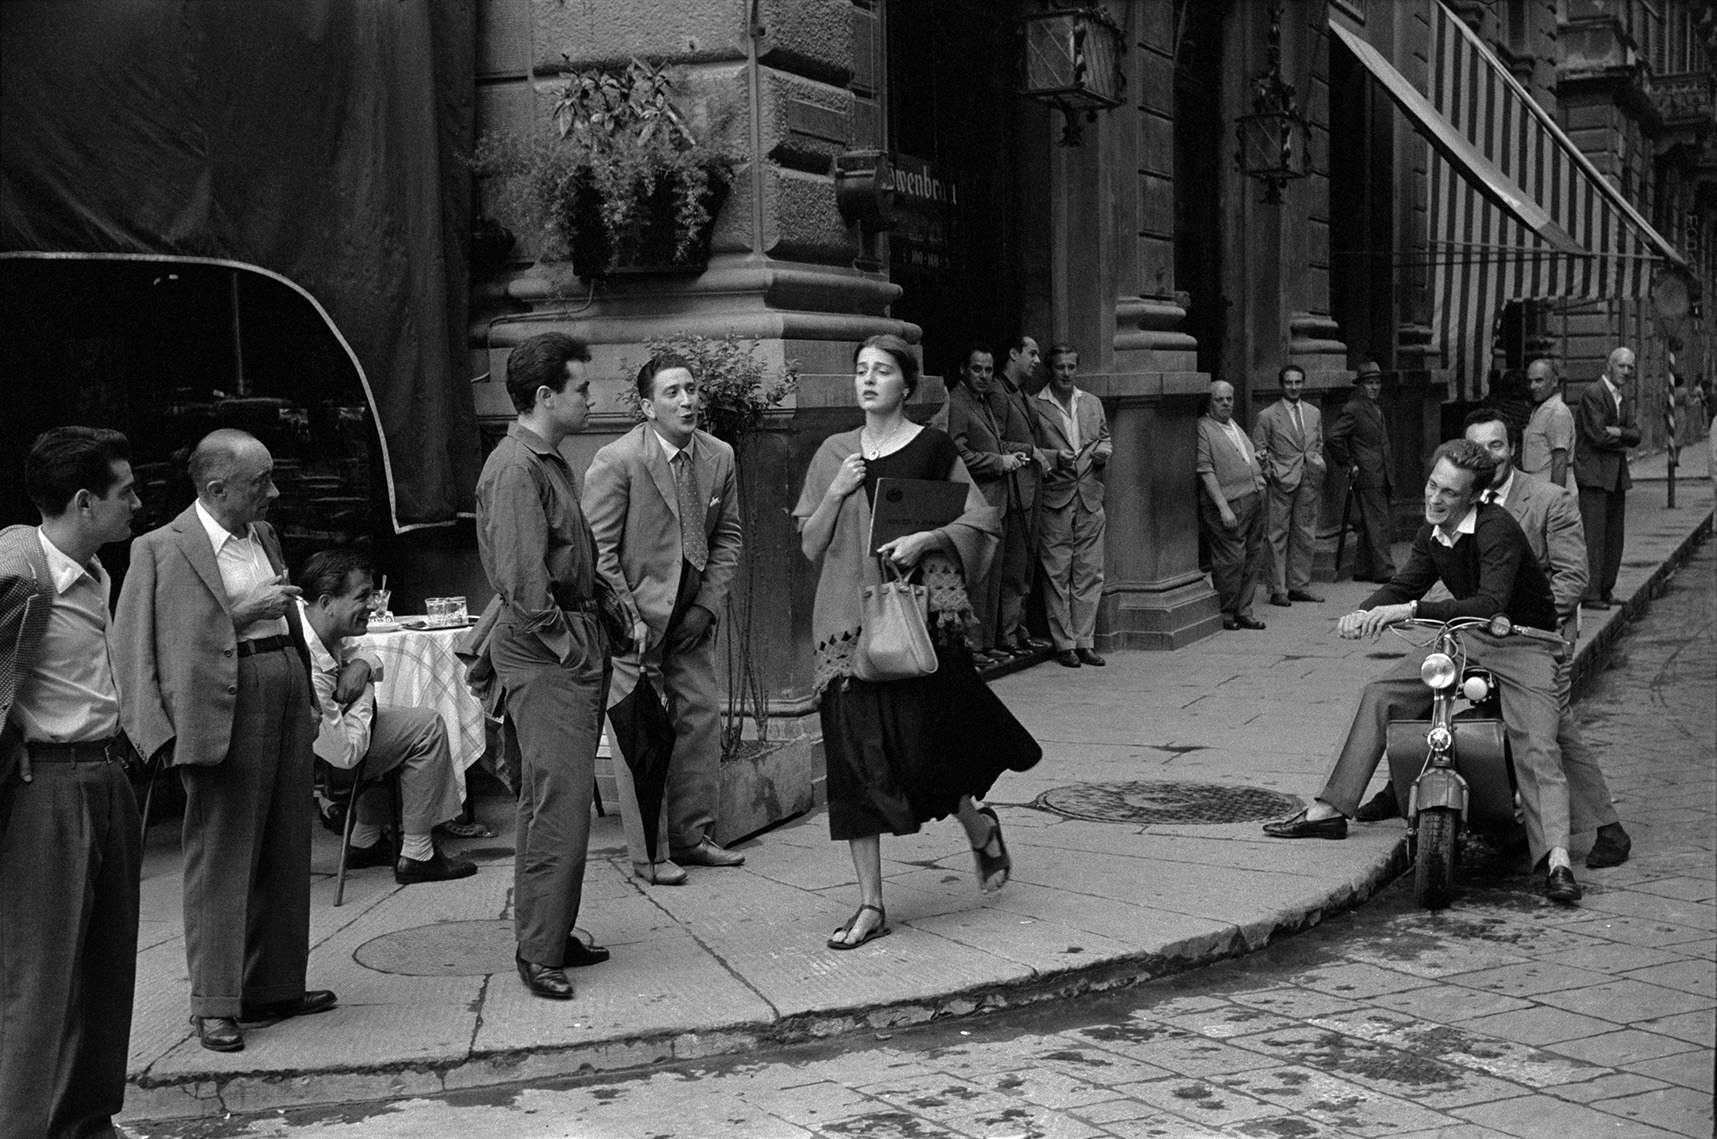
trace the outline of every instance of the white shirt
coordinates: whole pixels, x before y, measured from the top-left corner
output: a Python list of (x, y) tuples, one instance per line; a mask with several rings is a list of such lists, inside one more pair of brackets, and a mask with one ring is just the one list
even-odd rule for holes
[[(228, 599), (232, 601), (276, 576), (266, 550), (249, 525), (242, 536), (227, 531), (198, 500), (195, 505), (196, 512), (208, 535)], [(289, 634), (289, 627), (284, 617), (260, 619), (236, 631), (240, 640), (249, 640)]]
[(1068, 404), (1064, 406), (1054, 395), (1048, 385), (1037, 393), (1035, 398), (1054, 408), (1060, 417), (1071, 448), (1075, 453), (1084, 448), (1079, 429), (1078, 410), (1081, 399), (1093, 398), (1075, 386)]
[(1559, 449), (1567, 453), (1570, 470), (1575, 446), (1575, 425), (1572, 415), (1559, 394), (1553, 393), (1535, 408), (1523, 433), (1522, 468), (1527, 474), (1538, 476), (1547, 481), (1552, 465), (1552, 452)]
[(1617, 414), (1621, 414), (1622, 394), (1605, 372), (1600, 378), (1605, 388), (1615, 405)]
[(1508, 472), (1501, 484), (1494, 484), (1484, 492), (1481, 501), (1494, 503), (1500, 506), (1505, 505), (1508, 492), (1515, 476), (1514, 469), (1511, 464), (1503, 468)]
[(676, 458), (683, 453), (688, 461), (694, 460), (693, 447), (696, 441), (695, 434), (682, 449), (674, 445), (660, 432), (651, 427), (650, 432), (661, 446), (670, 465), (670, 470)]
[[(350, 770), (363, 760), (369, 748), (376, 706), (373, 683), (382, 678), (382, 667), (378, 658), (357, 652), (351, 639), (344, 638), (330, 650), (310, 623), (305, 603), (300, 600), (298, 604), (310, 659), (312, 684), (319, 705), (320, 717), (313, 749), (318, 757), (338, 768)], [(363, 659), (371, 665), (371, 682), (348, 708), (342, 709), (334, 697), (341, 669), (353, 659)]]
[(1434, 539), (1446, 547), (1453, 548), (1461, 535), (1471, 535), (1475, 533), (1478, 505), (1474, 504), (1456, 526), (1453, 536), (1446, 536), (1441, 526), (1433, 526), (1432, 534)]
[(83, 567), (60, 550), (38, 526), (37, 533), (48, 567), (54, 595), (37, 657), (14, 695), (11, 718), (27, 741), (63, 743), (95, 742), (111, 738), (119, 733), (119, 701), (109, 656), (107, 637), (111, 580), (96, 557)]
[(1221, 424), (1231, 442), (1253, 468), (1257, 466), (1251, 442), (1232, 418)]

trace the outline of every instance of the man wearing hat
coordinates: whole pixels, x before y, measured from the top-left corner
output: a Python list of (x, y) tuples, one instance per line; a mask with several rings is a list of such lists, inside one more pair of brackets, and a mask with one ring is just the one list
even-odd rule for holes
[(1375, 362), (1366, 362), (1359, 367), (1355, 380), (1355, 390), (1326, 435), (1326, 445), (1332, 465), (1348, 472), (1357, 514), (1359, 535), (1356, 545), (1353, 580), (1388, 583), (1396, 572), (1391, 556), (1392, 526), (1390, 508), (1392, 453), (1380, 402), (1382, 371)]

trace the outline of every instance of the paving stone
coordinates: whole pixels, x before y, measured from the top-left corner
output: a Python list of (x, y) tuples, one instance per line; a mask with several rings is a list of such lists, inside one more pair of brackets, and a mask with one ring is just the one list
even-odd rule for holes
[(1420, 1130), (1457, 1122), (1449, 1116), (1324, 1071), (1302, 1066), (1285, 1066), (1247, 1072), (1223, 1078), (1224, 1085), (1287, 1109), (1294, 1114), (1327, 1123), (1344, 1135), (1393, 1135), (1405, 1130)]
[(1695, 1008), (1711, 1008), (1717, 1005), (1711, 999), (1632, 979), (1620, 979), (1586, 988), (1541, 994), (1538, 999), (1542, 1003), (1623, 1024), (1634, 1023)]
[(1420, 1019), (1450, 1023), (1531, 1007), (1529, 1002), (1515, 997), (1479, 988), (1470, 988), (1463, 985), (1436, 985), (1429, 987), (1379, 995), (1373, 1000), (1379, 1006), (1410, 1014)]
[(1122, 1086), (1116, 1089), (1167, 1114), (1210, 1127), (1232, 1127), (1242, 1121), (1276, 1115), (1278, 1110), (1274, 1105), (1228, 1088), (1213, 1077), (1187, 1076)]
[(1623, 1064), (1628, 1069), (1646, 1076), (1700, 1091), (1709, 1096), (1713, 1094), (1714, 1072), (1711, 1053), (1707, 1050), (1695, 1049), (1668, 1056)]
[(1581, 1081), (1557, 1085), (1546, 1089), (1549, 1094), (1575, 1102), (1589, 1104), (1596, 1100), (1620, 1097), (1663, 1087), (1669, 1082), (1630, 1072), (1613, 1072)]
[(1691, 1046), (1688, 1042), (1671, 1037), (1630, 1028), (1597, 1036), (1570, 1040), (1545, 1045), (1546, 1050), (1608, 1067), (1620, 1067), (1634, 1062), (1687, 1051)]
[(1713, 1134), (1714, 1115), (1711, 1097), (1686, 1088), (1670, 1087), (1618, 1098), (1595, 1101), (1593, 1106), (1629, 1120), (1647, 1124), (1696, 1139), (1702, 1139)]
[(1591, 1109), (1546, 1095), (1534, 1095), (1456, 1109), (1451, 1113), (1504, 1134), (1522, 1139), (1570, 1139), (1573, 1135), (1583, 1139), (1669, 1139), (1677, 1133), (1619, 1118), (1612, 1127), (1601, 1117), (1595, 1118)]
[(1316, 970), (1305, 977), (1301, 983), (1308, 987), (1348, 1000), (1361, 1001), (1387, 993), (1399, 992), (1432, 984), (1428, 978), (1399, 971), (1364, 962), (1351, 962)]
[(1462, 986), (1489, 989), (1514, 996), (1527, 997), (1560, 990), (1573, 989), (1603, 983), (1609, 974), (1541, 961), (1531, 961), (1526, 963), (1459, 975), (1457, 979)]
[(1468, 1029), (1509, 1040), (1532, 1045), (1541, 1045), (1575, 1039), (1583, 1039), (1614, 1031), (1614, 1023), (1552, 1007), (1535, 1006), (1526, 1009), (1475, 1019), (1464, 1025)]
[(1695, 994), (1708, 998), (1717, 997), (1717, 961), (1708, 958), (1687, 960), (1640, 968), (1625, 975), (1629, 978), (1686, 993)]
[(1713, 1048), (1717, 1030), (1717, 1015), (1708, 1010), (1701, 1012), (1690, 1012), (1637, 1022), (1633, 1027), (1678, 1038), (1708, 1049)]

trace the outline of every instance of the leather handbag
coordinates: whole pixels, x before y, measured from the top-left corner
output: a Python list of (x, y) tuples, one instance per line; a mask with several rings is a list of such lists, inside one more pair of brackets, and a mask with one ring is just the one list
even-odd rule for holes
[(927, 626), (928, 590), (905, 579), (891, 560), (882, 559), (884, 579), (879, 585), (863, 587), (861, 597), (862, 623), (858, 643), (852, 658), (853, 676), (868, 683), (924, 677), (937, 671), (938, 662)]

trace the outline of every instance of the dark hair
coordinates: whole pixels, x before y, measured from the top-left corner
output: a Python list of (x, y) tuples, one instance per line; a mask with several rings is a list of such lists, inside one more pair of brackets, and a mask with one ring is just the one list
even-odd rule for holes
[(1017, 351), (1023, 352), (1026, 346), (1026, 340), (1035, 339), (1022, 331), (1014, 334), (1004, 340), (1002, 344), (1002, 355), (1008, 356)]
[(1069, 343), (1059, 342), (1052, 344), (1045, 355), (1045, 359), (1052, 362), (1059, 356), (1073, 356), (1076, 360), (1079, 356), (1079, 351), (1077, 347)]
[(1279, 369), (1278, 376), (1278, 387), (1282, 384), (1290, 373), (1298, 372), (1303, 380), (1307, 377), (1304, 368), (1299, 365), (1290, 363)]
[(889, 355), (901, 372), (909, 399), (916, 391), (920, 381), (920, 366), (908, 343), (895, 334), (878, 334), (867, 338), (858, 345), (852, 358), (855, 367), (859, 356), (865, 348), (874, 348)]
[(566, 387), (565, 365), (570, 361), (589, 362), (591, 357), (587, 342), (564, 333), (550, 332), (531, 337), (513, 349), (506, 362), (506, 389), (517, 412), (526, 413), (535, 407), (539, 388), (546, 387), (557, 394)]
[(973, 341), (968, 343), (958, 363), (957, 372), (962, 374), (962, 382), (965, 368), (970, 364), (972, 356), (980, 353), (991, 356), (993, 367), (996, 360), (996, 353), (988, 344), (981, 341)]
[(104, 497), (119, 483), (112, 466), (117, 462), (129, 462), (130, 452), (127, 437), (115, 430), (75, 425), (50, 428), (36, 437), (26, 458), (24, 473), (26, 493), (44, 517), (59, 517), (79, 490), (87, 490), (97, 497)]
[(313, 603), (323, 596), (340, 596), (344, 594), (353, 575), (362, 574), (374, 579), (374, 566), (365, 555), (354, 549), (331, 549), (315, 552), (306, 562), (301, 570), (299, 583), (306, 603)]
[(635, 379), (636, 390), (641, 401), (648, 402), (653, 398), (653, 387), (655, 378), (664, 371), (676, 368), (682, 368), (689, 372), (695, 380), (701, 379), (693, 362), (685, 356), (672, 352), (655, 355), (641, 367)]
[(1496, 471), (1496, 464), (1486, 449), (1464, 438), (1443, 442), (1432, 455), (1428, 469), (1433, 469), (1440, 461), (1447, 460), (1458, 469), (1467, 470), (1473, 474), (1472, 492), (1476, 494), (1481, 493), (1490, 487)]
[(1463, 429), (1479, 424), (1491, 422), (1501, 422), (1507, 429), (1508, 421), (1501, 411), (1494, 407), (1479, 407), (1468, 413), (1465, 417), (1463, 423)]

